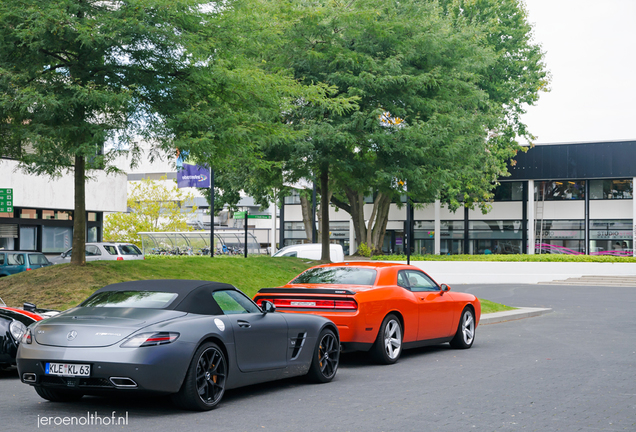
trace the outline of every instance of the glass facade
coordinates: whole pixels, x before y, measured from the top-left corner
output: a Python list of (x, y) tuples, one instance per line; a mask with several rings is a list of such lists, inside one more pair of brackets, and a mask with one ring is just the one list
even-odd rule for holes
[(590, 199), (596, 200), (617, 199), (633, 199), (633, 183), (632, 179), (615, 179), (613, 180), (590, 180), (589, 184), (590, 186)]
[(585, 220), (544, 220), (541, 227), (541, 221), (536, 221), (535, 227), (536, 231), (536, 240), (535, 253), (585, 253)]
[(44, 226), (42, 230), (42, 252), (47, 253), (55, 253), (62, 252), (71, 247), (72, 239), (72, 228), (68, 227), (50, 227)]
[(626, 219), (624, 220), (590, 220), (590, 229), (589, 233), (590, 245), (590, 253), (597, 254), (601, 254), (609, 252), (631, 253), (633, 250), (633, 234), (632, 219)]
[(494, 193), (494, 201), (521, 201), (523, 198), (523, 190), (524, 182), (503, 182), (495, 188)]
[(585, 199), (585, 181), (539, 181), (535, 183), (534, 197), (535, 201), (569, 200), (581, 200)]
[(34, 226), (21, 226), (20, 229), (20, 250), (29, 251), (35, 251), (37, 248), (37, 228)]
[(469, 254), (517, 254), (521, 253), (522, 241), (522, 220), (490, 220), (488, 221), (469, 221)]

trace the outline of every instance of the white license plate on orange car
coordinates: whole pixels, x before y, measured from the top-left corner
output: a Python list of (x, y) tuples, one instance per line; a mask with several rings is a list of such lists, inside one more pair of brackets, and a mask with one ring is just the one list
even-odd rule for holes
[(45, 374), (48, 375), (71, 376), (90, 376), (90, 365), (86, 364), (78, 364), (56, 363), (45, 363)]

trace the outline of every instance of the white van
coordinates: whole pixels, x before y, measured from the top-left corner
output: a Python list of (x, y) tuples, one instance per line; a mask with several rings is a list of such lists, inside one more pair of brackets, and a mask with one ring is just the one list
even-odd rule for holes
[[(314, 260), (320, 260), (322, 253), (322, 244), (316, 243), (310, 244), (300, 244), (287, 246), (281, 249), (272, 256), (277, 257), (283, 257), (281, 256), (304, 258)], [(344, 262), (344, 254), (342, 246), (339, 244), (330, 244), (330, 256), (331, 262)]]

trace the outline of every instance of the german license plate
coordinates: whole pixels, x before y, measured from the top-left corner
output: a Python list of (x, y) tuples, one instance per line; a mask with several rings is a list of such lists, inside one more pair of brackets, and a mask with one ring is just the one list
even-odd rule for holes
[(70, 376), (90, 376), (90, 365), (86, 364), (78, 364), (56, 363), (45, 363), (45, 374), (49, 375)]

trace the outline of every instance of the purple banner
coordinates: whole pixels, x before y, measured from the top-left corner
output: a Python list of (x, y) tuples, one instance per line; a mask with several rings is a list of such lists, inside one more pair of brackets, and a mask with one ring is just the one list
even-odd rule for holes
[(196, 165), (184, 164), (183, 164), (181, 169), (177, 171), (177, 183), (179, 188), (191, 187), (208, 188), (210, 187), (210, 174), (209, 169)]

